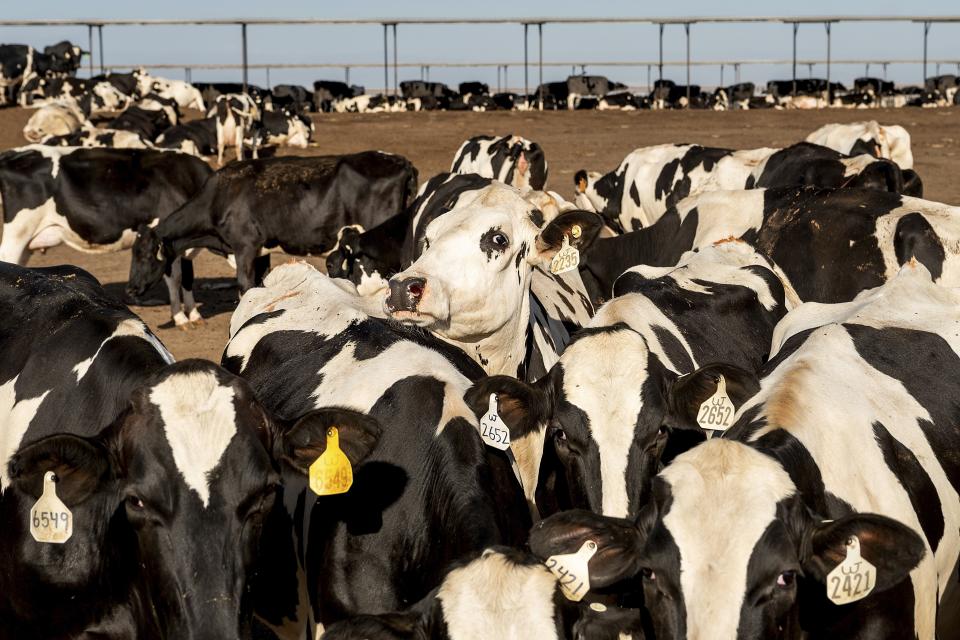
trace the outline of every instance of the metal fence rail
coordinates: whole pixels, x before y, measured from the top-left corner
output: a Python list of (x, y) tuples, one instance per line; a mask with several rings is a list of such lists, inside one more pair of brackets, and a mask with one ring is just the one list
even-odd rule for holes
[[(543, 27), (552, 24), (649, 24), (658, 26), (659, 38), (658, 80), (663, 78), (663, 67), (675, 64), (663, 61), (663, 38), (666, 25), (683, 26), (686, 40), (686, 58), (684, 62), (689, 98), (690, 70), (695, 64), (690, 55), (691, 25), (702, 24), (762, 23), (792, 25), (793, 46), (791, 63), (795, 91), (798, 64), (812, 64), (797, 59), (797, 36), (800, 24), (822, 24), (826, 31), (826, 79), (830, 81), (831, 65), (841, 63), (831, 59), (831, 33), (833, 24), (844, 22), (874, 23), (891, 22), (914, 23), (922, 25), (923, 50), (922, 67), (923, 80), (927, 77), (929, 32), (934, 23), (960, 23), (960, 15), (887, 16), (825, 15), (821, 16), (768, 16), (734, 17), (700, 16), (667, 18), (647, 17), (534, 17), (512, 18), (280, 18), (180, 19), (94, 19), (0, 20), (0, 26), (86, 26), (88, 30), (90, 74), (93, 75), (93, 28), (97, 27), (101, 73), (105, 70), (103, 40), (103, 27), (151, 26), (239, 26), (241, 33), (243, 86), (247, 86), (250, 66), (248, 59), (248, 27), (268, 25), (380, 25), (383, 30), (383, 49), (384, 91), (390, 86), (389, 36), (392, 30), (393, 70), (393, 93), (397, 94), (399, 69), (397, 31), (398, 25), (516, 25), (523, 27), (524, 51), (524, 92), (529, 95), (529, 26), (537, 26), (539, 83), (543, 85), (543, 68), (560, 64), (545, 62), (543, 58)], [(730, 65), (755, 64), (755, 61), (733, 61)], [(360, 68), (360, 64), (345, 65), (339, 64), (333, 67)], [(440, 67), (443, 63), (412, 66)], [(199, 65), (188, 65), (193, 68), (213, 68)], [(280, 65), (268, 65), (263, 68), (281, 68)], [(485, 66), (476, 63), (463, 66)], [(890, 64), (900, 61), (886, 61)]]

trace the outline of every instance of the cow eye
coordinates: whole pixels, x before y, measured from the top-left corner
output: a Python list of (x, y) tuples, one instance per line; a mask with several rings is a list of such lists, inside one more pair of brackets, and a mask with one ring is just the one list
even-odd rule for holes
[(139, 497), (135, 496), (129, 496), (126, 500), (127, 505), (132, 509), (138, 511), (142, 511), (145, 507), (144, 503)]
[(567, 444), (567, 437), (563, 429), (560, 428), (556, 428), (553, 433), (555, 440), (559, 443)]
[(788, 588), (794, 585), (796, 577), (796, 571), (792, 570), (788, 570), (780, 574), (777, 579), (777, 586), (781, 588)]
[(642, 568), (641, 572), (643, 579), (651, 582), (656, 581), (656, 574), (652, 569), (648, 568)]
[(494, 245), (502, 248), (508, 246), (509, 241), (506, 235), (498, 232), (491, 236), (491, 241)]

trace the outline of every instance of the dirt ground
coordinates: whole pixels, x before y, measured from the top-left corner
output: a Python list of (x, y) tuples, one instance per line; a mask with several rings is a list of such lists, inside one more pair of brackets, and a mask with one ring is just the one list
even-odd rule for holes
[[(572, 199), (574, 174), (578, 169), (611, 170), (635, 147), (672, 142), (690, 142), (731, 148), (780, 147), (798, 141), (823, 124), (871, 119), (904, 125), (911, 134), (917, 171), (924, 182), (926, 198), (960, 205), (960, 108), (944, 109), (690, 112), (508, 112), (474, 113), (434, 112), (390, 114), (316, 114), (315, 147), (294, 152), (309, 154), (340, 154), (374, 148), (406, 156), (418, 167), (421, 181), (448, 168), (455, 150), (464, 139), (479, 134), (518, 134), (541, 143), (549, 163), (548, 188)], [(157, 298), (157, 306), (132, 306), (177, 358), (201, 357), (218, 361), (228, 338), (229, 320), (237, 295), (232, 272), (224, 260), (204, 252), (195, 263), (197, 282), (194, 290), (207, 324), (185, 331), (174, 328), (166, 305), (160, 304), (166, 289), (158, 286), (148, 297)], [(112, 292), (121, 298), (129, 270), (129, 253), (86, 255), (61, 246), (31, 257), (30, 266), (73, 263), (91, 272)], [(0, 111), (0, 149), (23, 145), (22, 128), (32, 112), (18, 108)], [(272, 263), (279, 264), (283, 258), (275, 255)]]

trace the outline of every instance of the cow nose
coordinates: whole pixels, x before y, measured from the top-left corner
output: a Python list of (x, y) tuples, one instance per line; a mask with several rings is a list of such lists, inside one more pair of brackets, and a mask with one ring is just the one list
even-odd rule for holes
[(389, 282), (390, 292), (387, 301), (387, 305), (390, 311), (415, 311), (418, 303), (422, 296), (426, 285), (426, 279), (418, 277), (410, 277), (401, 279), (391, 279)]

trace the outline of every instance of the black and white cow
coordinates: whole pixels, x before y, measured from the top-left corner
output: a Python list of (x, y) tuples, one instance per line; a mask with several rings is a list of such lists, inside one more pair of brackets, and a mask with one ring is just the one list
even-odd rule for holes
[[(98, 253), (127, 249), (133, 245), (138, 227), (156, 223), (197, 193), (212, 172), (203, 161), (186, 155), (149, 150), (64, 148), (35, 145), (0, 153), (0, 192), (3, 204), (3, 232), (0, 241), (0, 261), (24, 265), (32, 252), (64, 243), (78, 251)], [(172, 264), (164, 274), (170, 294), (171, 312), (178, 326), (200, 318), (189, 285), (193, 273), (188, 260), (183, 265), (185, 286), (181, 288), (180, 263)], [(181, 310), (181, 295), (185, 308)]]
[(173, 80), (141, 73), (138, 78), (138, 87), (141, 95), (155, 94), (163, 98), (174, 100), (179, 108), (190, 108), (205, 112), (206, 107), (200, 91), (190, 83), (180, 80)]
[(205, 116), (216, 118), (217, 149), (218, 166), (223, 164), (224, 149), (228, 146), (235, 146), (237, 160), (243, 158), (243, 140), (249, 133), (254, 123), (260, 119), (260, 108), (251, 96), (241, 93), (219, 95)]
[(582, 258), (579, 269), (592, 295), (605, 299), (617, 292), (613, 285), (619, 275), (634, 265), (673, 266), (683, 253), (729, 237), (745, 239), (779, 266), (801, 301), (836, 302), (848, 300), (864, 289), (880, 286), (913, 256), (928, 267), (937, 282), (945, 286), (960, 286), (960, 208), (878, 190), (794, 188), (707, 192), (680, 202), (651, 227), (612, 238), (599, 238)]
[(108, 124), (108, 128), (133, 132), (140, 136), (142, 140), (153, 142), (167, 129), (178, 124), (180, 119), (180, 113), (175, 101), (150, 94), (125, 110)]
[[(450, 569), (440, 585), (425, 598), (406, 611), (384, 614), (358, 616), (332, 625), (324, 634), (324, 640), (413, 640), (419, 638), (429, 638), (433, 640), (453, 640), (484, 637), (506, 640), (522, 640), (533, 637), (546, 640), (560, 640), (568, 637), (569, 610), (578, 608), (561, 595), (556, 578), (541, 561), (528, 553), (505, 547), (494, 547), (482, 551), (479, 555), (460, 561)], [(588, 635), (591, 640), (600, 640), (594, 636)], [(579, 634), (572, 637), (585, 638)]]
[(450, 171), (454, 173), (473, 173), (511, 185), (523, 191), (534, 190), (540, 191), (544, 189), (547, 180), (548, 166), (542, 149), (538, 143), (530, 141), (519, 136), (508, 135), (503, 137), (487, 136), (477, 136), (464, 142), (457, 151)]
[(152, 144), (144, 141), (136, 132), (110, 129), (92, 128), (85, 128), (68, 135), (53, 136), (43, 139), (42, 144), (50, 146), (71, 147), (101, 148), (144, 149), (153, 148)]
[[(738, 151), (694, 145), (678, 145), (668, 144), (638, 149), (628, 155), (615, 171), (605, 174), (580, 170), (574, 176), (578, 207), (599, 212), (614, 229), (630, 231), (653, 224), (669, 208), (684, 198), (707, 191), (752, 188), (757, 186), (778, 187), (800, 186), (877, 188), (891, 190), (907, 189), (899, 169), (888, 162), (862, 156), (848, 157), (830, 149), (805, 142), (785, 149), (764, 148)], [(918, 178), (910, 183), (910, 190), (920, 189)]]
[(908, 170), (913, 168), (913, 158), (910, 135), (905, 128), (899, 125), (880, 125), (876, 120), (853, 123), (824, 125), (806, 137), (806, 141), (827, 147), (848, 155), (868, 154), (880, 158), (884, 158), (894, 161), (901, 169)]
[(203, 189), (155, 228), (141, 227), (134, 249), (128, 288), (135, 295), (141, 295), (158, 280), (171, 263), (191, 248), (204, 247), (225, 255), (236, 255), (237, 278), (243, 293), (262, 280), (264, 265), (258, 263), (264, 249), (280, 248), (291, 255), (321, 254), (334, 246), (340, 229), (349, 224), (372, 227), (404, 208), (415, 190), (418, 175), (414, 166), (403, 157), (374, 151), (339, 156), (285, 157), (237, 161), (218, 171), (204, 184)]
[(690, 438), (679, 431), (700, 431), (696, 421), (676, 412), (677, 399), (690, 391), (688, 376), (724, 375), (729, 396), (737, 407), (756, 392), (754, 377), (766, 361), (775, 325), (797, 301), (792, 291), (787, 292), (773, 265), (744, 242), (728, 241), (685, 254), (675, 267), (636, 267), (618, 280), (620, 295), (601, 307), (588, 325), (573, 335), (571, 342), (547, 375), (531, 385), (507, 376), (495, 376), (478, 382), (467, 398), (484, 407), (491, 393), (496, 394), (512, 439), (537, 442), (545, 454), (529, 472), (531, 482), (542, 480), (536, 503), (544, 515), (563, 508), (583, 508), (614, 517), (635, 517), (646, 501), (668, 437), (681, 442)]
[(156, 146), (160, 148), (173, 149), (196, 156), (202, 156), (213, 155), (217, 153), (217, 121), (215, 117), (197, 119), (174, 126), (167, 129), (156, 138)]
[(441, 173), (431, 178), (420, 187), (415, 199), (404, 211), (365, 232), (349, 226), (341, 230), (337, 248), (328, 255), (326, 261), (328, 275), (351, 280), (363, 294), (369, 295), (387, 287), (387, 279), (412, 263), (423, 252), (426, 228), (435, 218), (455, 208), (466, 193), (488, 187), (493, 180), (474, 174)]
[(21, 84), (28, 75), (35, 74), (40, 77), (50, 77), (72, 75), (79, 68), (82, 51), (76, 46), (67, 41), (63, 41), (57, 44), (46, 47), (42, 53), (28, 45), (0, 45), (0, 105), (17, 102), (17, 95), (11, 95), (11, 91)]
[(250, 137), (249, 143), (253, 150), (253, 158), (257, 157), (259, 147), (264, 146), (277, 146), (281, 145), (307, 149), (315, 127), (309, 116), (283, 109), (263, 112), (260, 119), (252, 125), (248, 133)]
[(331, 104), (331, 110), (340, 113), (369, 113), (402, 112), (407, 111), (407, 103), (401, 97), (394, 96), (361, 94), (336, 100)]
[(38, 143), (52, 136), (68, 136), (84, 129), (92, 129), (93, 125), (88, 121), (87, 117), (75, 103), (70, 101), (61, 103), (44, 105), (36, 110), (24, 127), (23, 132), (24, 138), (30, 143)]
[[(642, 576), (643, 592), (657, 638), (915, 638), (955, 637), (960, 598), (957, 570), (960, 553), (960, 467), (952, 453), (960, 444), (955, 426), (960, 417), (956, 403), (960, 350), (955, 327), (960, 321), (957, 292), (933, 284), (925, 267), (912, 262), (886, 284), (839, 305), (802, 305), (781, 321), (758, 393), (738, 411), (736, 424), (720, 438), (715, 438), (676, 458), (656, 479), (652, 499), (634, 522), (601, 518), (584, 512), (567, 512), (543, 523), (531, 535), (531, 547), (541, 556), (576, 550), (584, 538), (597, 541), (597, 587), (625, 577)], [(839, 570), (864, 582), (864, 574), (843, 562), (853, 547), (876, 569), (862, 600), (834, 605), (842, 580), (830, 575)], [(704, 393), (690, 394), (686, 407), (690, 412)]]
[[(493, 544), (521, 544), (530, 521), (523, 495), (502, 452), (485, 448), (479, 436), (477, 417), (462, 398), (474, 379), (484, 373), (467, 355), (425, 332), (378, 318), (379, 302), (360, 297), (348, 283), (328, 278), (303, 262), (282, 265), (268, 275), (262, 288), (248, 290), (231, 319), (231, 339), (224, 352), (223, 365), (246, 378), (261, 397), (270, 398), (268, 410), (288, 422), (322, 407), (342, 407), (370, 415), (383, 429), (367, 442), (372, 451), (364, 464), (354, 468), (354, 485), (345, 496), (307, 498), (305, 473), (284, 474), (285, 498), (299, 559), (306, 576), (312, 620), (324, 624), (352, 615), (403, 609), (424, 597), (439, 584), (449, 562)], [(271, 627), (278, 627), (295, 618), (297, 598), (283, 615), (262, 616)], [(286, 582), (266, 585), (275, 601)]]
[[(496, 181), (483, 189), (467, 191), (458, 198), (456, 208), (437, 217), (426, 226), (422, 253), (409, 267), (391, 277), (384, 310), (394, 319), (424, 327), (463, 349), (490, 373), (537, 379), (551, 367), (564, 346), (553, 341), (548, 322), (537, 321), (537, 315), (547, 313), (555, 325), (577, 327), (586, 323), (594, 312), (576, 273), (554, 275), (545, 270), (566, 239), (571, 247), (587, 246), (600, 231), (602, 221), (593, 213), (570, 210), (544, 192), (524, 193)], [(546, 300), (551, 292), (559, 295), (559, 300)]]

